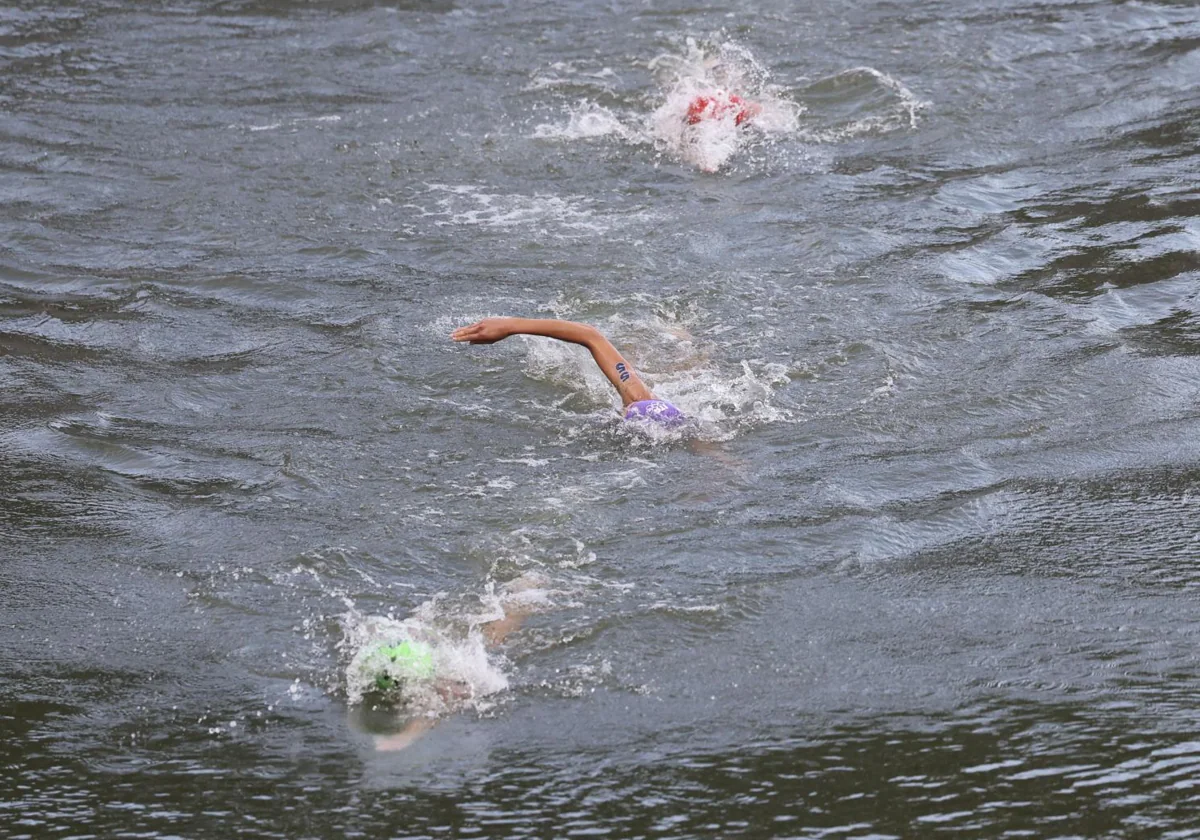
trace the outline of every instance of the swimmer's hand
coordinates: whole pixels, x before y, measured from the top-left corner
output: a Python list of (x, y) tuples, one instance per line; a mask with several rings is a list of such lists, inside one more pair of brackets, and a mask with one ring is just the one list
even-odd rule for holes
[(519, 332), (515, 318), (494, 317), (481, 320), (474, 324), (456, 329), (450, 336), (454, 341), (475, 344), (492, 344)]

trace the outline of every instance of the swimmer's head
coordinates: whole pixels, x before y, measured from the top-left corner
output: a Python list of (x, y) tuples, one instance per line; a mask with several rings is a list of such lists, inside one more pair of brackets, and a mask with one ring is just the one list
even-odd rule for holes
[(655, 399), (632, 402), (626, 407), (624, 417), (628, 421), (658, 424), (668, 428), (674, 428), (684, 424), (687, 417), (676, 407), (666, 400)]
[(426, 643), (409, 640), (403, 640), (395, 644), (382, 644), (369, 654), (369, 660), (376, 671), (375, 687), (382, 692), (391, 692), (410, 682), (432, 680), (436, 671), (431, 647)]
[(719, 121), (732, 117), (736, 126), (743, 125), (761, 112), (761, 104), (746, 100), (736, 94), (717, 90), (705, 95), (698, 95), (689, 104), (684, 121), (689, 125), (696, 125), (705, 120)]

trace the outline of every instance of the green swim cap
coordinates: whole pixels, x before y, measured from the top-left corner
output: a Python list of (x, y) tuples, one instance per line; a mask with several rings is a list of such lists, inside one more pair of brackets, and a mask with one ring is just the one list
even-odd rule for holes
[(384, 691), (393, 687), (398, 680), (423, 680), (433, 678), (435, 671), (432, 650), (428, 644), (409, 640), (404, 640), (394, 645), (381, 644), (372, 655), (372, 658), (381, 658), (385, 660), (380, 667), (380, 671), (375, 679), (376, 687)]

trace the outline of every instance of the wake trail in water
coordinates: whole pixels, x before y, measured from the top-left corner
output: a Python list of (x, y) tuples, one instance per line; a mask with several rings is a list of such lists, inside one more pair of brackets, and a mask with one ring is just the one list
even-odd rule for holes
[(905, 130), (916, 130), (922, 113), (930, 107), (930, 103), (919, 98), (902, 82), (872, 67), (860, 65), (812, 82), (804, 92), (805, 101), (812, 106), (815, 123), (800, 128), (797, 135), (800, 139), (815, 143), (837, 143), (860, 137)]

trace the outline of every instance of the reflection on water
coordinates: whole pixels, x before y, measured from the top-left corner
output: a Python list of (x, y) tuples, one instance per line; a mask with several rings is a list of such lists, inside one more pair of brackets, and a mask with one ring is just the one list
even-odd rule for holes
[[(170, 7), (19, 0), (0, 11), (0, 732), (4, 836), (727, 836), (1190, 836), (1197, 823), (1195, 524), (1200, 252), (1194, 184), (1198, 18), (1189, 4), (894, 4), (530, 9), (415, 3), (186, 2)], [(377, 751), (374, 736), (405, 726), (397, 710), (356, 703), (346, 675), (361, 627), (430, 616), (464, 639), (491, 619), (494, 596), (522, 580), (541, 580), (548, 601), (474, 662), (489, 689), (400, 752)], [(575, 349), (534, 339), (468, 349), (447, 340), (451, 328), (489, 314), (556, 315), (599, 325), (696, 425), (660, 439), (622, 428), (607, 384)], [(750, 91), (762, 108), (747, 125), (685, 122), (704, 85)]]
[[(452, 724), (437, 753), (384, 763), (346, 745), (339, 748), (274, 719), (249, 724), (240, 737), (257, 741), (266, 752), (250, 753), (236, 735), (222, 736), (219, 750), (188, 760), (171, 759), (185, 744), (127, 739), (124, 749), (144, 758), (91, 766), (79, 775), (55, 771), (62, 759), (42, 751), (29, 756), (16, 835), (38, 836), (63, 823), (100, 835), (122, 831), (191, 835), (226, 831), (232, 819), (249, 834), (321, 834), (388, 831), (403, 836), (602, 833), (623, 836), (909, 836), (942, 830), (979, 837), (1018, 833), (1095, 836), (1153, 831), (1195, 817), (1194, 780), (1200, 765), (1200, 745), (1187, 733), (1195, 721), (1170, 717), (1149, 723), (1123, 705), (1007, 702), (965, 708), (951, 718), (850, 719), (840, 723), (800, 722), (783, 733), (768, 732), (758, 741), (716, 749), (693, 749), (661, 742), (639, 743), (617, 734), (623, 758), (615, 758), (607, 746), (566, 753), (554, 747), (549, 733), (533, 745), (494, 743), (474, 725)], [(164, 802), (146, 794), (146, 790), (187, 791), (186, 799)], [(22, 707), (25, 719), (56, 715), (54, 706)]]

